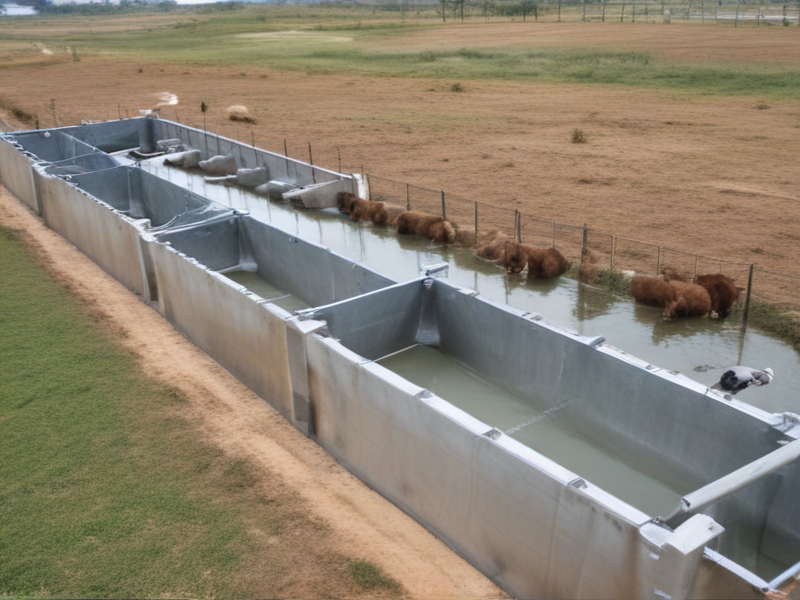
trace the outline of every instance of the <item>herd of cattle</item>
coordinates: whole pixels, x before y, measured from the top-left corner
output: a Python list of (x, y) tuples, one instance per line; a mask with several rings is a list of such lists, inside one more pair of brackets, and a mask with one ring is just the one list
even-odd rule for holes
[[(337, 197), (339, 210), (354, 221), (371, 220), (377, 225), (396, 227), (398, 233), (416, 235), (435, 242), (448, 244), (459, 243), (465, 246), (476, 246), (475, 255), (505, 267), (509, 274), (518, 274), (527, 269), (528, 278), (542, 279), (558, 277), (568, 271), (569, 263), (557, 249), (552, 247), (539, 247), (517, 242), (497, 231), (485, 234), (476, 241), (475, 231), (462, 229), (440, 216), (413, 211), (383, 202), (374, 202), (360, 198), (350, 193), (343, 192)], [(721, 274), (699, 275), (693, 283), (672, 269), (667, 269), (661, 277), (633, 275), (630, 286), (631, 294), (639, 303), (664, 309), (662, 315), (667, 319), (710, 315), (715, 318), (726, 318), (738, 298), (739, 290), (730, 278)]]

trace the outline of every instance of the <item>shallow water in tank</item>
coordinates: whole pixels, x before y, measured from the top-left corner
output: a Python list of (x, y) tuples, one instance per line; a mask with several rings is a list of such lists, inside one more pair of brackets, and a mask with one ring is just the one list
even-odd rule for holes
[(677, 506), (681, 496), (695, 488), (688, 480), (682, 489), (678, 490), (661, 481), (644, 465), (633, 465), (623, 457), (613, 455), (587, 440), (571, 427), (566, 412), (557, 407), (544, 411), (536, 409), (531, 402), (515, 397), (486, 381), (468, 367), (435, 349), (419, 345), (376, 361), (380, 364), (418, 385), (427, 389), (491, 426), (495, 427), (587, 480), (651, 516), (666, 516)]
[(256, 294), (269, 302), (291, 312), (308, 308), (308, 305), (298, 298), (277, 287), (270, 282), (263, 278), (258, 273), (241, 270), (236, 270), (223, 273), (228, 278), (245, 287), (251, 292)]
[(589, 336), (603, 335), (608, 343), (658, 367), (682, 373), (703, 384), (712, 385), (728, 367), (737, 364), (773, 368), (776, 376), (771, 385), (742, 391), (736, 398), (770, 412), (800, 412), (800, 398), (795, 392), (800, 386), (800, 357), (789, 345), (763, 334), (751, 326), (742, 334), (740, 324), (741, 311), (737, 309), (728, 320), (701, 318), (663, 322), (658, 309), (639, 306), (632, 301), (585, 285), (565, 277), (547, 281), (528, 281), (523, 277), (506, 275), (502, 268), (474, 256), (469, 249), (434, 245), (423, 239), (399, 235), (391, 228), (381, 228), (369, 223), (354, 223), (334, 210), (305, 210), (274, 202), (237, 187), (206, 183), (202, 176), (163, 166), (161, 158), (141, 162), (142, 168), (223, 204), (240, 209), (247, 209), (253, 217), (306, 240), (320, 244), (351, 259), (356, 260), (397, 281), (408, 280), (418, 276), (423, 266), (444, 262), (450, 263), (449, 278), (453, 283), (476, 290), (484, 297), (523, 310), (537, 312), (549, 322)]

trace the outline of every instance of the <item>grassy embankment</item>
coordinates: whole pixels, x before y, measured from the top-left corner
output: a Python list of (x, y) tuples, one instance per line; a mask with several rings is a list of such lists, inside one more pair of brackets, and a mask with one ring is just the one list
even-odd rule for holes
[(301, 500), (275, 480), (265, 489), (248, 462), (232, 459), (199, 439), (179, 413), (186, 401), (181, 394), (146, 377), (133, 357), (115, 345), (78, 303), (42, 269), (9, 230), (0, 228), (0, 581), (0, 594), (87, 597), (225, 597), (284, 596), (297, 594), (294, 580), (309, 562), (322, 581), (313, 588), (322, 597), (346, 590), (355, 596), (377, 592), (396, 594), (401, 588), (374, 565), (334, 553), (319, 556), (319, 548), (325, 548), (326, 529), (306, 514)]
[[(433, 20), (392, 18), (384, 16), (378, 21), (373, 12), (361, 6), (334, 10), (326, 8), (289, 12), (283, 7), (258, 6), (211, 13), (202, 9), (158, 15), (158, 21), (144, 21), (145, 15), (114, 16), (116, 25), (105, 30), (101, 18), (95, 18), (96, 27), (87, 27), (81, 17), (44, 17), (36, 26), (23, 24), (0, 32), (8, 42), (42, 43), (76, 49), (79, 54), (109, 53), (182, 63), (229, 66), (233, 68), (258, 67), (319, 73), (353, 73), (398, 77), (422, 77), (466, 80), (470, 79), (616, 85), (721, 95), (756, 95), (762, 98), (800, 98), (800, 69), (794, 66), (700, 62), (680, 62), (656, 59), (647, 51), (573, 47), (537, 47), (534, 23), (530, 23), (531, 43), (526, 47), (419, 49), (409, 51), (387, 50), (374, 42), (394, 38), (393, 47), (403, 47), (404, 36), (425, 29), (434, 31), (439, 27), (459, 27), (458, 23), (441, 24)], [(270, 36), (295, 28), (303, 34)], [(53, 30), (46, 40), (41, 36), (48, 31), (47, 19), (52, 19)], [(591, 27), (614, 27), (610, 24), (592, 23)], [(702, 25), (696, 25), (697, 35), (702, 35)]]

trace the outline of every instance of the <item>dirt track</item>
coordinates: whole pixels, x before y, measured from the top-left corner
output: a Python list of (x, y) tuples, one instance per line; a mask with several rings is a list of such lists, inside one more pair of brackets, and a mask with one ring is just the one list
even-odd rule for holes
[[(101, 316), (99, 321), (118, 342), (136, 354), (145, 372), (182, 391), (189, 403), (181, 415), (191, 421), (200, 433), (232, 457), (248, 459), (257, 466), (265, 485), (276, 477), (306, 501), (312, 521), (320, 521), (333, 531), (333, 548), (343, 554), (370, 560), (402, 584), (413, 598), (491, 598), (506, 597), (499, 589), (415, 521), (353, 477), (313, 442), (297, 431), (275, 411), (192, 344), (156, 313), (43, 223), (0, 186), (0, 224), (23, 232), (51, 272), (69, 287), (82, 303)], [(297, 581), (291, 589), (301, 597), (319, 597)], [(265, 597), (275, 591), (263, 590)], [(309, 543), (301, 538), (296, 544)]]

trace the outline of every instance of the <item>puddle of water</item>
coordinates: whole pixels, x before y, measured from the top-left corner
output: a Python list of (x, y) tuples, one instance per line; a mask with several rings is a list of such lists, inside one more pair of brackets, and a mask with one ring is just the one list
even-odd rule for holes
[(678, 504), (680, 497), (694, 488), (690, 485), (684, 490), (677, 491), (641, 469), (637, 469), (581, 437), (569, 426), (567, 411), (553, 409), (541, 412), (526, 402), (503, 391), (483, 379), (472, 370), (439, 351), (426, 346), (416, 346), (376, 362), (416, 384), (432, 391), (449, 402), (488, 424), (504, 431), (512, 437), (649, 515), (662, 516), (670, 513)]
[(290, 312), (303, 309), (308, 308), (308, 305), (298, 298), (275, 286), (256, 273), (247, 271), (240, 270), (223, 273), (225, 276), (239, 284), (244, 286), (250, 291), (269, 301), (269, 303), (274, 304)]
[(417, 277), (424, 266), (445, 261), (450, 264), (449, 277), (453, 283), (476, 290), (484, 297), (523, 310), (540, 313), (549, 322), (589, 336), (602, 335), (611, 344), (632, 355), (665, 369), (682, 373), (710, 387), (726, 369), (737, 364), (773, 368), (776, 376), (771, 385), (742, 391), (736, 398), (770, 412), (800, 412), (800, 398), (795, 392), (800, 386), (800, 356), (788, 345), (763, 334), (751, 326), (743, 336), (739, 326), (740, 310), (727, 320), (685, 319), (667, 322), (660, 319), (660, 310), (636, 305), (632, 300), (619, 298), (564, 277), (548, 281), (528, 281), (524, 278), (507, 276), (502, 268), (475, 257), (469, 249), (433, 245), (424, 239), (398, 235), (393, 228), (381, 228), (369, 223), (354, 223), (334, 210), (315, 211), (294, 209), (288, 205), (272, 202), (240, 188), (206, 183), (202, 176), (163, 166), (161, 158), (141, 162), (142, 168), (229, 207), (249, 210), (252, 217), (309, 241), (323, 245), (346, 257), (360, 262), (397, 281), (405, 281)]

